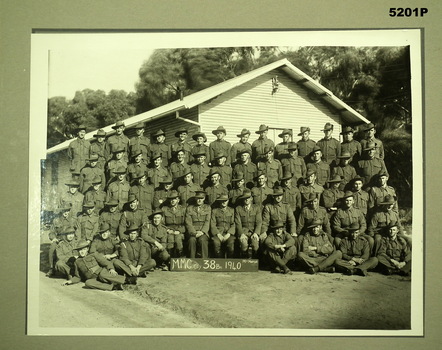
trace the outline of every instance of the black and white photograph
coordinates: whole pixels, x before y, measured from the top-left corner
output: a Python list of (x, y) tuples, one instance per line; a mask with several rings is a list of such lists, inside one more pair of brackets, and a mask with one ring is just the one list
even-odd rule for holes
[(424, 276), (422, 46), (420, 29), (371, 30), (251, 31), (185, 31), (76, 33), (50, 32), (31, 34), (31, 92), (28, 229), (27, 326), (29, 335), (152, 335), (303, 336), (419, 336), (423, 335)]

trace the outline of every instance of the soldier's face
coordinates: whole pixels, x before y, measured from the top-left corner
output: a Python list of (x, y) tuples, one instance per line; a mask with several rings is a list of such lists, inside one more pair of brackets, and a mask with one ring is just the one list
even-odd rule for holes
[(163, 215), (157, 214), (153, 216), (153, 223), (156, 227), (157, 226), (161, 224), (162, 216)]
[(264, 138), (267, 136), (268, 130), (265, 130), (261, 132), (259, 138), (263, 139)]
[(184, 141), (187, 139), (187, 133), (185, 132), (183, 132), (179, 134), (179, 140)]
[(225, 135), (224, 132), (218, 131), (216, 134), (216, 136), (218, 140), (222, 140), (223, 139)]
[(283, 187), (290, 187), (291, 183), (292, 180), (290, 179), (286, 179), (281, 181)]
[(66, 218), (69, 216), (69, 212), (70, 212), (68, 209), (67, 211), (63, 211), (62, 214), (63, 217)]
[(172, 183), (165, 183), (164, 186), (165, 190), (170, 190), (172, 187)]
[(284, 231), (283, 227), (279, 227), (275, 229), (275, 233), (277, 236), (281, 236), (283, 233), (283, 229)]
[(311, 203), (311, 207), (312, 209), (316, 209), (318, 207), (319, 203), (319, 199), (317, 198), (313, 199), (310, 203)]
[(273, 151), (269, 151), (266, 155), (267, 160), (271, 160), (273, 156)]
[(77, 134), (78, 136), (78, 138), (83, 139), (85, 137), (86, 131), (84, 130), (79, 130)]
[(193, 174), (191, 173), (189, 173), (184, 176), (184, 180), (186, 184), (190, 184), (193, 179)]
[(338, 189), (340, 185), (340, 182), (334, 182), (332, 186), (334, 189)]
[(181, 151), (177, 153), (177, 158), (178, 162), (183, 162), (184, 160), (184, 152), (181, 152)]
[(282, 138), (283, 142), (287, 143), (289, 141), (290, 137), (290, 135), (288, 134), (284, 134)]
[(387, 211), (392, 211), (393, 210), (394, 204), (391, 204), (387, 205)]
[(86, 211), (88, 215), (92, 215), (92, 213), (93, 213), (95, 208), (93, 207), (91, 208), (87, 208)]
[(146, 181), (146, 175), (144, 175), (138, 179), (139, 182), (142, 186)]
[(240, 188), (244, 186), (245, 181), (246, 180), (242, 179), (238, 181), (237, 182), (237, 188)]
[(117, 160), (118, 160), (122, 159), (124, 152), (118, 152), (116, 153), (115, 154)]
[(228, 203), (228, 200), (224, 200), (226, 201), (220, 201), (220, 204), (222, 208), (223, 208), (227, 207)]
[(376, 150), (375, 149), (371, 149), (368, 151), (368, 155), (370, 159), (373, 159), (375, 155)]
[(202, 206), (204, 203), (205, 198), (197, 198), (196, 201), (197, 206)]
[(75, 194), (77, 191), (78, 187), (74, 186), (70, 186), (69, 188), (69, 192), (72, 194)]
[(249, 197), (244, 200), (246, 202), (244, 202), (247, 206), (251, 204), (253, 199), (252, 197)]
[(353, 187), (354, 191), (358, 191), (362, 189), (363, 183), (362, 185), (362, 181), (358, 180), (359, 181), (355, 181)]
[(347, 208), (351, 208), (353, 206), (354, 202), (354, 198), (352, 197), (348, 197), (346, 198), (345, 199), (345, 204)]
[(131, 202), (130, 201), (129, 205), (132, 210), (135, 210), (137, 208), (138, 204), (138, 200), (135, 200)]
[(388, 177), (384, 175), (380, 177), (379, 180), (380, 186), (385, 186), (387, 184), (388, 178)]
[(123, 126), (119, 126), (119, 127), (114, 130), (116, 130), (116, 134), (119, 135), (121, 135), (123, 132), (125, 127)]
[(83, 248), (78, 251), (80, 256), (81, 257), (85, 257), (88, 253), (89, 248), (87, 247), (85, 247)]
[(351, 141), (353, 140), (353, 136), (354, 136), (353, 132), (346, 132), (348, 133), (344, 133), (343, 136), (344, 141)]
[(360, 232), (359, 230), (354, 230), (356, 231), (352, 231), (350, 235), (350, 237), (354, 240), (359, 236)]
[(322, 154), (322, 152), (318, 150), (319, 151), (314, 152), (311, 157), (314, 162), (318, 162), (321, 158)]
[(332, 131), (333, 130), (325, 130), (324, 132), (324, 136), (326, 139), (331, 137)]
[(304, 133), (303, 131), (302, 138), (304, 141), (309, 139), (309, 136), (310, 132), (309, 131), (305, 131)]
[(157, 143), (163, 143), (165, 141), (165, 137), (164, 135), (160, 135), (156, 137), (156, 139)]
[(220, 179), (220, 175), (218, 174), (213, 174), (211, 177), (212, 184), (218, 184)]
[(136, 163), (140, 163), (142, 159), (143, 155), (142, 157), (142, 154), (140, 154), (135, 157), (135, 161)]
[(93, 187), (95, 191), (98, 191), (100, 189), (101, 183), (97, 184), (94, 184)]
[(90, 165), (91, 167), (95, 167), (97, 165), (97, 161), (90, 161)]
[(98, 143), (100, 143), (104, 142), (105, 138), (106, 137), (98, 137), (97, 140)]
[(316, 178), (316, 174), (312, 173), (314, 174), (311, 174), (311, 175), (307, 177), (307, 183), (309, 184), (313, 184), (315, 182)]
[(365, 134), (367, 138), (371, 138), (374, 137), (374, 136), (376, 132), (374, 128), (372, 128), (370, 129), (365, 131)]
[(75, 236), (75, 235), (74, 233), (70, 233), (66, 235), (66, 240), (69, 242), (73, 240)]
[(318, 236), (320, 232), (320, 226), (316, 226), (312, 228), (312, 233), (314, 236)]
[(113, 213), (117, 210), (117, 206), (109, 206), (109, 212)]
[(130, 241), (134, 241), (136, 240), (138, 236), (138, 232), (136, 231), (132, 231), (130, 232), (129, 233), (129, 239)]
[(396, 239), (397, 235), (399, 230), (398, 231), (398, 227), (394, 226), (389, 228), (389, 237), (392, 239)]
[(265, 175), (262, 175), (258, 177), (258, 185), (260, 186), (264, 186), (267, 180), (267, 179)]
[(242, 135), (240, 139), (240, 140), (242, 143), (246, 143), (248, 140), (250, 135), (248, 134), (244, 135)]
[(342, 158), (341, 159), (340, 161), (343, 166), (345, 166), (349, 163), (349, 159), (347, 157), (346, 159)]
[(247, 162), (250, 156), (249, 153), (242, 153), (240, 157), (241, 157), (242, 162), (245, 162), (243, 163)]
[(226, 157), (222, 157), (218, 158), (218, 163), (221, 167), (222, 166), (224, 165), (226, 161)]
[(198, 164), (203, 164), (205, 160), (206, 156), (205, 155), (201, 155), (196, 158)]
[(142, 128), (138, 128), (140, 129), (136, 129), (136, 133), (138, 136), (142, 136), (144, 133), (144, 129)]
[(179, 201), (179, 197), (174, 197), (176, 198), (172, 198), (170, 201), (171, 206), (174, 207), (178, 205)]
[(202, 145), (204, 142), (204, 138), (202, 136), (198, 136), (196, 139), (197, 143), (200, 145)]
[(298, 156), (298, 152), (297, 149), (295, 150), (290, 150), (289, 153), (292, 158), (296, 158)]
[(101, 233), (101, 235), (102, 239), (105, 240), (110, 236), (110, 232), (111, 231), (107, 230)]
[(160, 157), (158, 157), (154, 159), (154, 164), (157, 168), (158, 167), (160, 166), (162, 162), (162, 158)]
[(118, 174), (118, 178), (121, 183), (125, 178), (125, 173), (121, 174)]
[(278, 203), (280, 203), (282, 201), (283, 195), (278, 195), (273, 197), (275, 202)]

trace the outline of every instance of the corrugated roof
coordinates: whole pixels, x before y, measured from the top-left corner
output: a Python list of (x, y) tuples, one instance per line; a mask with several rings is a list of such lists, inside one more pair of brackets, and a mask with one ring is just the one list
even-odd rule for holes
[[(148, 120), (153, 120), (180, 110), (192, 108), (209, 100), (221, 94), (245, 83), (261, 75), (278, 68), (282, 69), (285, 73), (295, 81), (313, 92), (327, 104), (333, 106), (336, 110), (340, 112), (344, 121), (349, 124), (355, 124), (369, 123), (369, 121), (359, 113), (338, 98), (329, 90), (309, 76), (297, 68), (286, 59), (282, 59), (272, 63), (210, 87), (192, 94), (184, 97), (183, 100), (177, 100), (143, 113), (131, 117), (124, 120), (126, 127), (130, 127), (140, 122), (144, 122)], [(67, 148), (72, 140), (68, 140), (47, 150), (48, 154), (56, 152)], [(112, 124), (103, 128), (106, 133), (113, 134)], [(97, 130), (86, 134), (85, 139), (92, 139)]]

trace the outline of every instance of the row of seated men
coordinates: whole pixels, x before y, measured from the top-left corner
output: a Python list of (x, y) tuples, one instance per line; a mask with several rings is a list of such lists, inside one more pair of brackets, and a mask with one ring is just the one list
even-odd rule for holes
[[(398, 228), (396, 224), (391, 224), (387, 227), (388, 235), (382, 238), (380, 248), (376, 256), (370, 256), (369, 242), (362, 236), (356, 222), (348, 230), (348, 235), (341, 240), (338, 248), (334, 247), (331, 239), (321, 228), (321, 220), (313, 220), (308, 226), (308, 230), (299, 246), (295, 238), (286, 231), (283, 222), (277, 222), (269, 228), (269, 235), (264, 239), (261, 259), (266, 261), (274, 273), (292, 274), (291, 266), (297, 265), (308, 273), (313, 274), (320, 272), (333, 273), (337, 270), (347, 275), (357, 274), (367, 276), (367, 271), (377, 269), (388, 276), (395, 273), (405, 276), (411, 276), (411, 251), (405, 240), (398, 236)], [(123, 284), (137, 284), (137, 278), (146, 277), (153, 268), (161, 262), (162, 270), (167, 270), (167, 264), (173, 244), (166, 239), (160, 243), (151, 232), (146, 233), (135, 225), (126, 230), (127, 240), (118, 242), (110, 238), (109, 226), (104, 222), (100, 227), (99, 234), (92, 242), (82, 239), (76, 241), (74, 228), (66, 227), (61, 235), (62, 239), (57, 245), (55, 270), (67, 279), (61, 285), (70, 285), (82, 281), (90, 288), (106, 290), (124, 290)], [(161, 226), (162, 212), (153, 215), (152, 226)], [(218, 236), (212, 236), (213, 243)]]

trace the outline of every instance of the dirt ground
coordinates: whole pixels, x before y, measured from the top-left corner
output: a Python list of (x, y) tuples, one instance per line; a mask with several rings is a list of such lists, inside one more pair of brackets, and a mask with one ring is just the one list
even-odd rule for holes
[[(41, 251), (40, 292), (40, 327), (52, 327), (163, 328), (276, 328), (303, 329), (374, 329), (391, 330), (410, 329), (411, 278), (396, 276), (386, 276), (373, 272), (368, 277), (321, 273), (313, 276), (297, 270), (293, 275), (273, 274), (267, 271), (249, 272), (173, 272), (155, 271), (146, 278), (140, 279), (136, 286), (126, 286), (124, 291), (107, 292), (85, 289), (83, 283), (71, 286), (61, 287), (62, 279), (45, 277), (44, 273), (47, 269), (47, 244), (43, 244)], [(64, 317), (62, 326), (58, 316), (61, 308), (70, 317)]]

